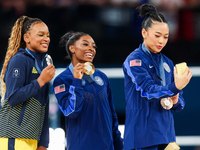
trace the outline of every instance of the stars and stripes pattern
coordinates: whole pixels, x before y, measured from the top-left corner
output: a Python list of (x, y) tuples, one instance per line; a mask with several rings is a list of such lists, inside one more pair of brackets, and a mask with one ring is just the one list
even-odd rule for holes
[(131, 60), (130, 63), (130, 67), (135, 66), (141, 66), (142, 62), (140, 59), (134, 59), (136, 60)]
[(62, 85), (57, 86), (54, 88), (55, 94), (57, 94), (61, 92), (65, 91), (65, 84), (60, 84)]

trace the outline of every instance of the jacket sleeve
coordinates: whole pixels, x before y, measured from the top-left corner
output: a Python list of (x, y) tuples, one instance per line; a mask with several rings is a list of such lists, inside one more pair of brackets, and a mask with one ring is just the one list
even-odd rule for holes
[(82, 84), (82, 80), (81, 79), (71, 78), (72, 80), (71, 84), (69, 83), (67, 79), (64, 81), (59, 77), (57, 77), (54, 81), (53, 86), (53, 90), (56, 97), (58, 101), (58, 105), (63, 114), (67, 117), (72, 118), (76, 118), (80, 113), (81, 112), (84, 101)]
[[(179, 93), (179, 96), (177, 104), (173, 105), (172, 110), (173, 110), (177, 112), (182, 111), (180, 110), (184, 109), (185, 105), (185, 103), (184, 99), (182, 95), (183, 94), (183, 90), (182, 89)], [(171, 79), (174, 83), (174, 75), (172, 75), (172, 79)], [(172, 70), (174, 69), (173, 67)]]
[(116, 114), (113, 101), (112, 97), (112, 93), (110, 84), (108, 79), (107, 78), (108, 85), (107, 90), (109, 102), (112, 114), (113, 125), (112, 129), (113, 127), (113, 137), (115, 150), (122, 150), (123, 148), (123, 139), (121, 138), (121, 134), (119, 130), (118, 131), (118, 126), (119, 126), (117, 114)]
[(180, 91), (178, 100), (177, 104), (173, 105), (172, 109), (177, 112), (182, 111), (180, 110), (184, 109), (185, 105), (185, 103), (181, 93), (183, 92), (181, 92)]
[(28, 70), (27, 71), (26, 60), (22, 58), (24, 57), (16, 56), (10, 60), (8, 65), (6, 71), (5, 75), (4, 80), (6, 84), (6, 93), (5, 99), (8, 99), (9, 104), (14, 107), (15, 106), (19, 104), (24, 102), (31, 97), (32, 97), (37, 94), (37, 92), (41, 89), (36, 79), (34, 80), (29, 84), (25, 85), (27, 79), (26, 78), (26, 74)]
[[(136, 90), (141, 92), (141, 96), (144, 97), (145, 97), (150, 100), (154, 98), (157, 99), (161, 98), (170, 97), (175, 95), (181, 91), (177, 89), (174, 82), (165, 86), (156, 84), (146, 68), (145, 64), (142, 62), (141, 61), (141, 66), (130, 66), (130, 60), (128, 59), (126, 59), (123, 65), (124, 73), (126, 73), (130, 78), (132, 83), (133, 82), (135, 84)], [(132, 58), (132, 60), (136, 59), (140, 59), (142, 61), (140, 58), (134, 57), (136, 58)]]

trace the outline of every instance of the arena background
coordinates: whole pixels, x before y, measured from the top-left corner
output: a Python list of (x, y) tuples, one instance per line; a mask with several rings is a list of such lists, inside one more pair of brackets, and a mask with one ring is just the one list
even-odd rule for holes
[[(200, 117), (200, 99), (199, 89), (200, 77), (200, 27), (200, 0), (0, 0), (0, 17), (1, 21), (0, 26), (0, 62), (2, 67), (11, 30), (13, 25), (17, 18), (23, 15), (40, 18), (48, 25), (51, 36), (51, 41), (49, 49), (49, 53), (52, 57), (57, 70), (57, 74), (65, 68), (66, 68), (70, 61), (65, 59), (66, 53), (65, 49), (58, 46), (60, 37), (68, 31), (80, 31), (88, 33), (93, 37), (97, 45), (97, 53), (93, 63), (95, 67), (105, 72), (108, 76), (112, 86), (115, 108), (118, 115), (119, 123), (123, 126), (125, 119), (125, 108), (124, 89), (122, 67), (123, 62), (128, 55), (130, 53), (142, 43), (141, 30), (141, 23), (143, 18), (140, 18), (136, 9), (142, 3), (153, 3), (163, 15), (165, 15), (169, 23), (170, 33), (169, 42), (162, 52), (171, 59), (175, 64), (181, 62), (187, 62), (188, 66), (192, 69), (194, 75), (189, 84), (183, 91), (186, 104), (185, 109), (179, 113), (174, 113), (176, 133), (177, 137), (186, 137), (185, 142), (180, 141), (181, 150), (200, 150)], [(56, 100), (51, 89), (50, 96), (50, 127), (53, 129), (60, 128), (64, 129), (64, 118), (57, 106)], [(188, 145), (183, 143), (190, 143)]]

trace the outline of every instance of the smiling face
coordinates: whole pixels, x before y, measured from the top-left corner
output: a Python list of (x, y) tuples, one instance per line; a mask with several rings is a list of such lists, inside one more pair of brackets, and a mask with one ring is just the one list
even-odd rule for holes
[(26, 43), (26, 47), (30, 50), (34, 52), (37, 52), (44, 53), (48, 51), (48, 49), (50, 41), (50, 35), (47, 25), (42, 22), (35, 24), (31, 27), (30, 26), (30, 30), (25, 34), (24, 35), (24, 40)]
[(84, 35), (72, 45), (69, 46), (69, 50), (71, 51), (72, 55), (72, 63), (74, 66), (78, 63), (92, 62), (96, 54), (96, 45), (93, 39), (94, 38), (92, 38), (88, 35)]
[(151, 27), (149, 27), (147, 31), (144, 29), (142, 29), (142, 35), (144, 39), (144, 44), (151, 52), (155, 53), (159, 53), (163, 48), (166, 44), (168, 40), (169, 32), (169, 28), (167, 23), (159, 22), (154, 22)]

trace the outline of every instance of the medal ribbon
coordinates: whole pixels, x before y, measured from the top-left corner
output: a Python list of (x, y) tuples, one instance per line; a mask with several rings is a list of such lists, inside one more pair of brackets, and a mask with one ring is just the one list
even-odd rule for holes
[(154, 68), (155, 68), (156, 72), (156, 76), (161, 80), (161, 83), (164, 87), (166, 84), (165, 75), (163, 63), (162, 55), (160, 55), (159, 68), (159, 70), (160, 76), (159, 76), (155, 67), (155, 63), (151, 53), (146, 47), (143, 42), (142, 47), (142, 49), (145, 53), (149, 55), (152, 60)]
[[(37, 60), (34, 56), (27, 47), (26, 49), (25, 47), (26, 52), (32, 56), (35, 60), (35, 66), (36, 68), (39, 73), (40, 75), (42, 71), (41, 70), (38, 64)], [(43, 62), (42, 60), (41, 65), (43, 68)], [(46, 54), (45, 57), (46, 58), (48, 54)]]
[[(89, 81), (87, 82), (92, 83), (94, 80), (93, 75), (88, 75), (84, 74), (83, 77), (84, 77)], [(73, 69), (74, 65), (73, 67), (72, 63), (70, 63), (69, 68), (72, 74), (73, 74)], [(85, 86), (86, 81), (84, 80), (86, 79), (82, 78), (82, 86)]]

